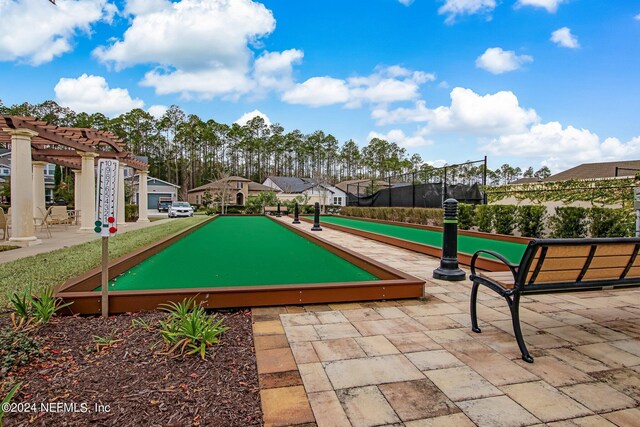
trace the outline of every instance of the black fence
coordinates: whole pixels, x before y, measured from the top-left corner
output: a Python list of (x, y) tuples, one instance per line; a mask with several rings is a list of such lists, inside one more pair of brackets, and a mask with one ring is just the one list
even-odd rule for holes
[(442, 207), (443, 202), (448, 198), (456, 198), (460, 203), (481, 204), (486, 204), (486, 196), (483, 191), (486, 182), (486, 156), (483, 160), (454, 165), (449, 165), (439, 168), (426, 167), (420, 170), (398, 175), (390, 176), (384, 180), (364, 180), (353, 183), (347, 184), (347, 205), (352, 206), (379, 207), (416, 207), (427, 208)]

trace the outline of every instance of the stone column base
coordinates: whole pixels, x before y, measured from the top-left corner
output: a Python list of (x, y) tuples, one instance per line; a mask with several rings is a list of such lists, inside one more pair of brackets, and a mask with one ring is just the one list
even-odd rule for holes
[(38, 245), (42, 243), (42, 240), (41, 240), (34, 236), (30, 236), (32, 237), (10, 237), (8, 241), (12, 244), (16, 244), (15, 245), (24, 247), (29, 246), (33, 246)]

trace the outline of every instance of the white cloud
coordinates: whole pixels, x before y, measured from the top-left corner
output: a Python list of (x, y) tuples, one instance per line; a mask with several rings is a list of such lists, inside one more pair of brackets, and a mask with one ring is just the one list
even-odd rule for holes
[(325, 77), (313, 77), (285, 92), (282, 97), (282, 100), (291, 104), (302, 104), (315, 107), (335, 104), (340, 103), (346, 103), (349, 99), (349, 90), (344, 80), (323, 76)]
[(580, 47), (577, 37), (571, 33), (571, 30), (567, 27), (562, 27), (552, 33), (550, 40), (562, 47), (570, 48), (574, 49)]
[(23, 61), (35, 66), (48, 62), (65, 53), (72, 51), (75, 36), (79, 33), (90, 34), (91, 25), (101, 20), (110, 22), (116, 10), (115, 6), (105, 0), (59, 0), (55, 6), (48, 1), (34, 0), (0, 0), (0, 15), (2, 22), (2, 34), (0, 38), (0, 61)]
[(264, 121), (267, 126), (271, 126), (271, 122), (268, 116), (257, 109), (252, 111), (244, 114), (237, 120), (234, 122), (240, 125), (244, 125), (248, 122), (255, 117), (261, 117)]
[(418, 71), (412, 71), (396, 65), (388, 67), (378, 67), (375, 72), (368, 76), (358, 77), (352, 77), (345, 80), (327, 76), (321, 77), (313, 77), (302, 83), (297, 84), (283, 94), (282, 99), (286, 102), (294, 104), (301, 104), (313, 106), (320, 106), (336, 104), (343, 104), (349, 108), (360, 107), (363, 103), (384, 104), (415, 99), (419, 97), (419, 89), (421, 84), (435, 80), (435, 75)]
[(153, 105), (148, 108), (148, 113), (152, 115), (154, 118), (158, 119), (162, 117), (165, 114), (169, 107), (165, 105)]
[(636, 20), (640, 20), (640, 14), (639, 14), (635, 16), (634, 19)]
[(383, 139), (387, 141), (395, 143), (403, 147), (412, 148), (432, 145), (433, 141), (429, 140), (425, 135), (424, 130), (418, 130), (412, 135), (406, 135), (401, 129), (393, 129), (385, 134), (371, 131), (368, 136), (368, 140), (375, 138)]
[(418, 101), (414, 108), (400, 108), (389, 111), (383, 108), (376, 109), (372, 112), (372, 116), (379, 125), (394, 123), (411, 122), (426, 122), (426, 130), (430, 132), (448, 132), (470, 134), (481, 134), (496, 135), (500, 134), (522, 132), (530, 125), (538, 122), (539, 118), (535, 110), (522, 108), (516, 96), (511, 91), (501, 91), (494, 94), (480, 95), (469, 89), (457, 87), (450, 92), (451, 102), (450, 106), (440, 106), (434, 109), (429, 109), (424, 101)]
[(500, 74), (519, 69), (523, 64), (534, 61), (532, 57), (528, 55), (518, 55), (513, 51), (505, 51), (501, 48), (495, 47), (493, 48), (489, 48), (480, 56), (476, 60), (476, 67), (484, 69), (494, 74)]
[(60, 105), (71, 108), (75, 111), (80, 112), (93, 113), (100, 112), (110, 116), (115, 116), (128, 111), (134, 108), (143, 108), (144, 102), (138, 98), (132, 99), (127, 89), (114, 88), (110, 88), (104, 77), (84, 74), (77, 78), (61, 78), (54, 88), (57, 101)]
[(408, 6), (412, 4), (414, 0), (398, 0), (400, 3), (406, 6)]
[(559, 5), (566, 2), (566, 0), (517, 0), (516, 7), (526, 6), (530, 6), (542, 8), (546, 9), (550, 13), (554, 13), (558, 10)]
[(291, 49), (281, 52), (266, 52), (256, 59), (254, 66), (254, 78), (259, 88), (268, 89), (286, 90), (294, 85), (292, 74), (293, 74), (293, 65), (300, 63), (304, 55), (302, 51), (295, 49)]
[(601, 142), (599, 136), (586, 129), (578, 129), (572, 126), (563, 127), (558, 121), (534, 125), (525, 132), (500, 136), (484, 145), (483, 148), (494, 155), (506, 155), (524, 157), (530, 159), (537, 158), (553, 169), (562, 169), (586, 162), (597, 162), (638, 158), (640, 154), (640, 137), (636, 137), (624, 143), (615, 138), (608, 138)]
[(445, 22), (451, 24), (455, 22), (455, 20), (458, 16), (478, 14), (490, 14), (496, 6), (496, 0), (445, 0), (445, 4), (439, 8), (439, 14), (447, 15)]
[[(250, 76), (253, 54), (248, 45), (258, 43), (259, 39), (271, 33), (275, 28), (275, 20), (271, 12), (262, 4), (249, 0), (183, 0), (176, 2), (165, 0), (135, 0), (129, 2), (125, 10), (133, 16), (131, 24), (120, 40), (94, 50), (94, 55), (104, 62), (112, 64), (118, 69), (140, 64), (148, 64), (156, 67), (145, 75), (142, 85), (154, 87), (158, 94), (178, 93), (186, 97), (211, 98), (215, 96), (238, 96), (252, 90), (256, 84)], [(301, 57), (299, 51), (284, 51), (279, 59), (282, 64), (287, 57), (292, 63)], [(270, 61), (272, 53), (264, 55), (262, 63)]]

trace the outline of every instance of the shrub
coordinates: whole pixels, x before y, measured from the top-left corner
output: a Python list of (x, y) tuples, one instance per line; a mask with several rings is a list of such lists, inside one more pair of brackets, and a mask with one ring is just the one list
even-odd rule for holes
[(173, 302), (163, 305), (163, 310), (169, 314), (165, 320), (160, 321), (160, 332), (164, 339), (169, 353), (173, 353), (177, 351), (181, 354), (199, 354), (204, 360), (207, 348), (219, 342), (219, 335), (229, 329), (222, 324), (223, 319), (217, 320), (217, 315), (208, 315), (203, 307), (197, 306), (194, 299), (190, 298), (178, 303)]
[(129, 205), (125, 205), (125, 222), (133, 222), (137, 221), (139, 215), (138, 212), (138, 205), (127, 204)]
[(549, 224), (551, 231), (551, 237), (556, 238), (580, 238), (586, 236), (587, 228), (587, 215), (588, 211), (586, 208), (576, 207), (557, 207), (555, 210), (555, 215), (549, 218)]
[(512, 234), (516, 224), (515, 218), (517, 210), (517, 207), (513, 205), (496, 205), (492, 206), (493, 214), (493, 221), (496, 233), (506, 235), (510, 235)]
[(5, 412), (5, 406), (10, 403), (10, 402), (13, 398), (13, 397), (21, 386), (23, 382), (19, 382), (12, 387), (4, 398), (2, 399), (0, 407), (0, 427), (2, 426), (2, 420), (4, 416)]
[(589, 222), (589, 229), (591, 237), (622, 237), (633, 236), (635, 233), (635, 217), (633, 211), (624, 209), (612, 209), (595, 207), (590, 209), (588, 214)]
[(538, 238), (543, 237), (544, 231), (544, 225), (547, 209), (545, 206), (528, 205), (518, 207), (516, 215), (516, 221), (518, 229), (523, 237), (529, 237)]
[[(15, 326), (38, 325), (43, 325), (49, 322), (56, 312), (61, 309), (72, 304), (70, 303), (62, 304), (62, 300), (54, 296), (53, 289), (49, 286), (38, 297), (32, 294), (31, 288), (22, 290), (21, 292), (16, 292), (9, 298), (13, 308), (12, 318)], [(21, 320), (16, 321), (16, 317)]]
[(31, 358), (40, 353), (40, 344), (25, 331), (11, 328), (5, 328), (0, 331), (0, 377), (5, 377), (8, 372), (16, 368), (27, 364)]
[(443, 210), (438, 208), (421, 208), (383, 207), (356, 207), (350, 206), (341, 208), (341, 214), (345, 216), (357, 217), (391, 221), (406, 222), (427, 225), (441, 225), (443, 220)]
[(489, 205), (478, 205), (475, 209), (475, 222), (478, 227), (478, 230), (482, 232), (491, 232), (493, 229), (493, 207)]
[(461, 203), (458, 206), (459, 211), (458, 212), (458, 227), (463, 230), (467, 230), (471, 229), (474, 225), (474, 205)]

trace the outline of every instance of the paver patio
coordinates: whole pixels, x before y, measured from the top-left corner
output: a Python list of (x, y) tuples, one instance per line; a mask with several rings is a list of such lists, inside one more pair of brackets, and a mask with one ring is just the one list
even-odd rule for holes
[[(640, 290), (611, 291), (534, 296), (523, 299), (521, 317), (525, 339), (535, 360), (532, 365), (523, 361), (514, 338), (506, 302), (491, 291), (480, 290), (478, 312), (482, 334), (474, 334), (469, 327), (469, 282), (447, 282), (431, 279), (432, 272), (439, 260), (325, 228), (320, 236), (425, 280), (427, 301), (407, 300), (254, 309), (254, 330), (265, 425), (369, 426), (386, 425), (426, 426), (451, 426), (600, 425), (639, 426), (640, 416)], [(270, 357), (282, 359), (266, 361)]]

